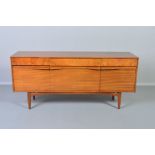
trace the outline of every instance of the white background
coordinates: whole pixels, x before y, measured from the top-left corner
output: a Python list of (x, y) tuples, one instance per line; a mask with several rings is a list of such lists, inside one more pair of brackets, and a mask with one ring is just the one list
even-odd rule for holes
[(155, 85), (155, 74), (154, 70), (155, 60), (154, 62), (155, 56), (155, 27), (139, 27), (141, 26), (133, 27), (129, 26), (125, 27), (104, 27), (106, 26), (98, 27), (91, 27), (87, 26), (83, 27), (62, 27), (64, 26), (56, 27), (32, 27), (0, 27), (0, 41), (1, 39), (0, 46), (0, 70), (4, 73), (0, 75), (0, 84), (11, 84), (10, 56), (14, 53), (19, 50), (29, 51), (34, 50), (47, 51), (45, 50), (52, 51), (111, 51), (127, 51), (131, 52), (135, 54), (139, 57), (138, 84), (147, 85)]
[[(31, 25), (35, 26), (37, 25), (44, 26), (49, 25), (62, 26), (66, 25), (73, 26), (92, 26), (96, 25), (103, 26), (120, 26), (155, 26), (155, 17), (154, 0), (88, 0), (55, 0), (57, 1), (49, 0), (27, 0), (23, 1), (19, 0), (0, 0), (0, 24), (4, 26), (8, 25), (9, 26), (17, 25), (27, 26)], [(69, 155), (78, 154), (117, 154), (122, 155), (127, 154), (150, 154), (148, 155), (155, 154), (154, 145), (155, 134), (154, 130), (0, 130), (0, 154), (7, 155), (14, 154), (18, 155), (25, 154), (55, 154), (65, 154)], [(5, 56), (0, 60), (1, 69), (0, 67), (1, 73), (0, 77), (2, 82), (9, 82), (10, 79), (2, 75), (4, 70), (5, 75), (9, 75), (9, 71), (5, 73), (6, 70), (4, 64), (9, 64), (7, 58), (7, 57), (19, 47), (16, 47), (3, 56), (4, 49), (1, 48), (0, 53), (0, 57)], [(150, 64), (153, 65), (152, 61), (155, 57), (152, 51), (144, 50), (151, 53), (142, 52), (140, 55), (140, 50), (135, 50), (141, 57), (142, 63), (144, 68), (150, 66), (152, 72), (154, 71), (153, 66), (151, 68)], [(149, 82), (154, 83), (154, 80), (150, 77), (153, 73), (150, 75), (146, 74), (144, 79), (139, 79), (140, 82)], [(0, 43), (0, 47), (6, 47), (1, 42), (6, 38), (1, 38)], [(144, 75), (141, 68), (141, 75)], [(148, 57), (152, 59), (149, 62)], [(147, 62), (144, 61), (146, 56)], [(145, 69), (145, 73), (147, 73), (147, 69)], [(153, 51), (153, 45), (151, 50)], [(8, 52), (5, 48), (6, 52)], [(148, 45), (149, 47), (149, 40)]]

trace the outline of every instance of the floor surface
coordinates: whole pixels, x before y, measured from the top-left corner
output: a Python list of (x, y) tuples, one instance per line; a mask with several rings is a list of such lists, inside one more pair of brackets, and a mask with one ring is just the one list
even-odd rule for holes
[(117, 109), (117, 101), (112, 101), (110, 96), (94, 95), (53, 95), (41, 96), (37, 97), (35, 101), (32, 102), (32, 109), (30, 110), (27, 109), (27, 98), (26, 93), (13, 93), (11, 86), (0, 86), (0, 128), (7, 129), (71, 129), (132, 129), (155, 128), (155, 87), (138, 87), (136, 93), (124, 93), (122, 99), (122, 106), (120, 110)]

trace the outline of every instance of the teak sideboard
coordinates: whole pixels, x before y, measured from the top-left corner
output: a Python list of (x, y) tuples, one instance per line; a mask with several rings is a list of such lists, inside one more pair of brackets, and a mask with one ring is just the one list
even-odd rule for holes
[(36, 52), (18, 52), (11, 56), (12, 74), (13, 90), (17, 92), (27, 92), (28, 100), (28, 108), (31, 109), (31, 98), (35, 99), (35, 96), (38, 95), (52, 93), (63, 94), (61, 93), (70, 94), (108, 94), (112, 96), (112, 101), (116, 95), (118, 98), (118, 109), (120, 109), (121, 103), (121, 96), (122, 92), (136, 92), (136, 83), (138, 63), (138, 57), (128, 52)]

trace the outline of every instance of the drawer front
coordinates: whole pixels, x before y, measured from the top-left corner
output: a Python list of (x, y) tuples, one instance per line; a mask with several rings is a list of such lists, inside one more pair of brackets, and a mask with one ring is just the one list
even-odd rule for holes
[(100, 59), (76, 59), (78, 58), (72, 59), (73, 58), (69, 59), (65, 59), (61, 58), (63, 59), (51, 59), (50, 62), (51, 60), (51, 65), (56, 66), (100, 66)]
[(137, 66), (138, 60), (139, 59), (101, 59), (101, 66)]
[(136, 67), (101, 67), (101, 82), (100, 91), (103, 92), (133, 92), (135, 91), (136, 75)]
[(100, 72), (100, 68), (98, 67), (92, 67), (94, 68), (88, 67), (51, 67), (51, 86), (52, 92), (76, 93), (89, 92), (99, 92), (99, 88)]
[(12, 65), (31, 65), (29, 66), (34, 65), (50, 65), (50, 59), (48, 58), (11, 58), (11, 61)]
[(137, 66), (138, 62), (138, 59), (81, 59), (76, 58), (72, 59), (73, 58), (68, 59), (60, 58), (55, 59), (47, 58), (11, 58), (11, 61), (12, 65), (44, 65), (61, 66)]
[(13, 66), (13, 79), (14, 89), (15, 91), (30, 92), (49, 92), (50, 90), (50, 67), (48, 66)]

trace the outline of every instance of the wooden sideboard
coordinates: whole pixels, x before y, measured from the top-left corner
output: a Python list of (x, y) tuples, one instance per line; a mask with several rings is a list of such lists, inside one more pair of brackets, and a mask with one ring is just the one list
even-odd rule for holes
[(17, 92), (27, 92), (28, 100), (28, 108), (31, 109), (31, 98), (35, 99), (35, 96), (49, 93), (66, 94), (108, 94), (112, 96), (112, 101), (116, 95), (118, 98), (118, 109), (120, 109), (121, 101), (121, 96), (122, 92), (136, 92), (136, 83), (138, 63), (138, 57), (128, 52), (65, 52), (33, 52), (18, 52), (11, 56), (12, 74), (13, 90)]

